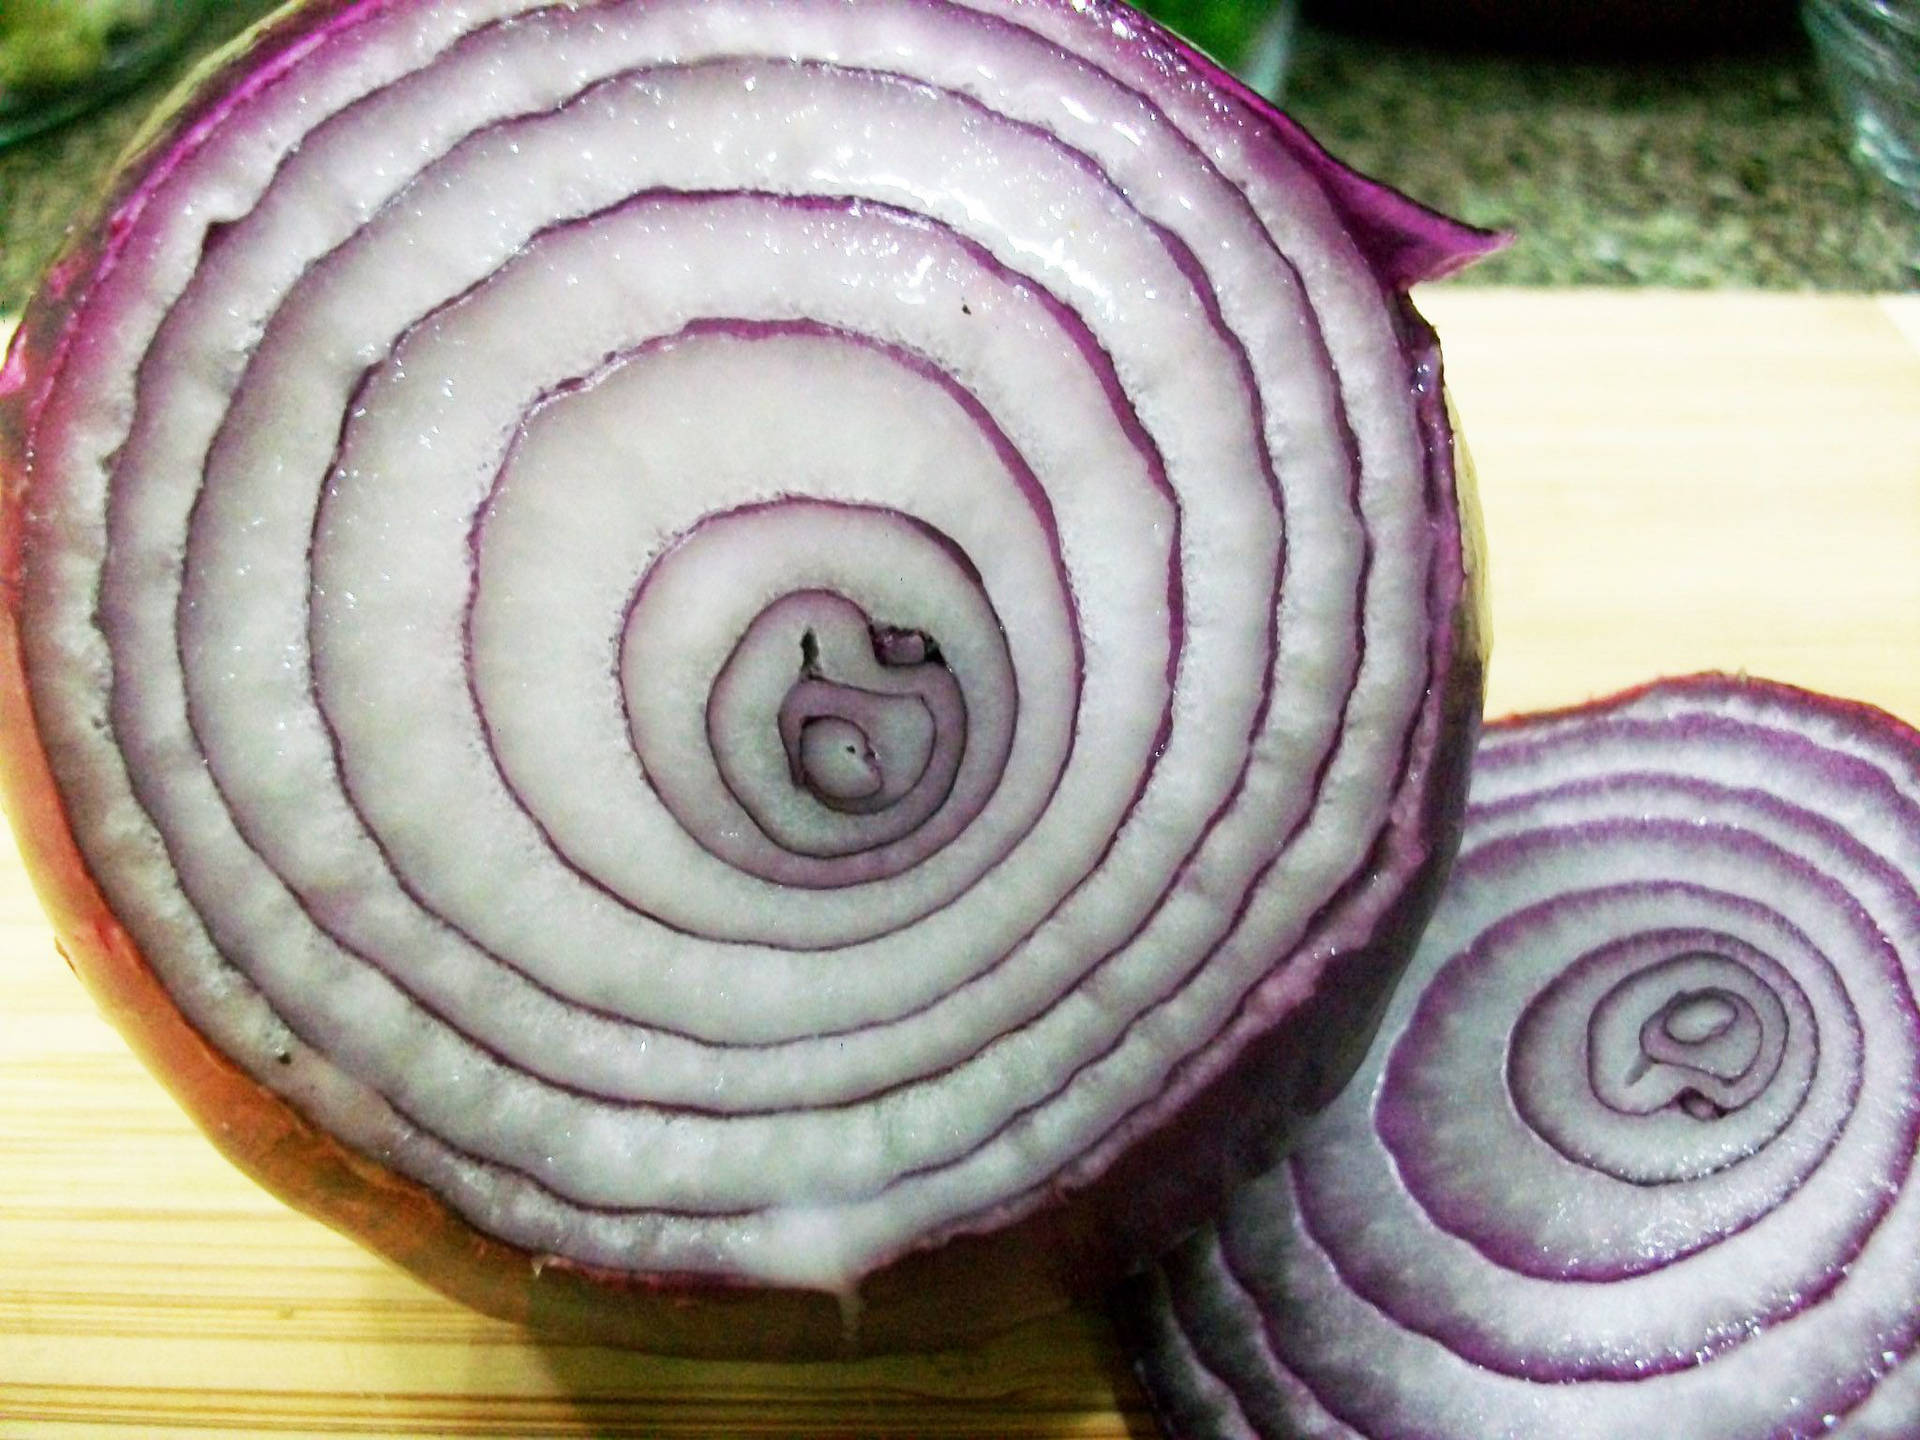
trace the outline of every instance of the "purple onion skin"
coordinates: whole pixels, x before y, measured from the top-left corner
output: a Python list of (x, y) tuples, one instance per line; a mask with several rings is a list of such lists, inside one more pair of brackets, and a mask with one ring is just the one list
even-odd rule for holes
[[(1353, 1086), (1301, 1131), (1297, 1149), (1230, 1200), (1218, 1217), (1116, 1292), (1112, 1310), (1169, 1440), (1521, 1440), (1628, 1440), (1658, 1432), (1698, 1440), (1911, 1440), (1920, 1435), (1920, 1190), (1914, 1175), (1920, 1121), (1920, 733), (1876, 708), (1750, 678), (1703, 675), (1654, 683), (1605, 701), (1492, 723), (1482, 743), (1457, 868)], [(1732, 980), (1786, 1001), (1751, 1009)], [(1633, 1005), (1654, 1006), (1637, 1025), (1608, 1017)], [(1716, 1126), (1749, 1130), (1720, 1144)]]
[(78, 840), (43, 737), (28, 662), (24, 596), (34, 562), (35, 430), (58, 392), (71, 349), (119, 322), (89, 303), (139, 225), (142, 207), (232, 95), (274, 83), (309, 45), (367, 13), (410, 9), (413, 1), (319, 0), (284, 12), (214, 62), (153, 124), (108, 186), (96, 218), (77, 229), (24, 316), (0, 374), (0, 560), (6, 580), (0, 634), (0, 788), (64, 956), (129, 1043), (225, 1155), (269, 1190), (469, 1305), (551, 1333), (686, 1355), (799, 1357), (923, 1348), (962, 1342), (1099, 1295), (1143, 1254), (1156, 1252), (1282, 1154), (1301, 1118), (1323, 1107), (1352, 1070), (1435, 901), (1459, 839), (1468, 768), (1478, 734), (1486, 644), (1470, 477), (1457, 472), (1435, 341), (1404, 295), (1413, 282), (1458, 268), (1501, 241), (1432, 214), (1340, 168), (1291, 123), (1149, 22), (1118, 6), (1091, 7), (1089, 26), (1124, 22), (1158, 64), (1190, 67), (1315, 179), (1373, 272), (1399, 338), (1423, 444), (1432, 534), (1427, 698), (1414, 723), (1390, 812), (1364, 867), (1324, 903), (1293, 952), (1272, 957), (1275, 974), (1311, 955), (1319, 978), (1283, 1006), (1240, 1017), (1233, 1042), (1168, 1080), (1173, 1106), (1148, 1095), (1094, 1159), (901, 1247), (860, 1276), (852, 1304), (813, 1285), (749, 1283), (724, 1275), (625, 1269), (546, 1253), (478, 1227), (434, 1189), (331, 1133), (205, 1035), (184, 1013), (114, 908)]

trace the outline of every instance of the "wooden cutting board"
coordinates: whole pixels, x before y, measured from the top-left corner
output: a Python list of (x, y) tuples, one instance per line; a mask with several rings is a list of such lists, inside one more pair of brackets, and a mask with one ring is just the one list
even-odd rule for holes
[[(802, 1367), (678, 1362), (550, 1343), (467, 1313), (257, 1191), (214, 1154), (99, 1020), (62, 964), (10, 852), (0, 859), (0, 1436), (242, 1435), (1147, 1437), (1153, 1430), (1097, 1316), (1060, 1316), (970, 1352)], [(1568, 293), (1442, 287), (1421, 298), (1448, 341), (1451, 385), (1479, 466), (1491, 556), (1496, 653), (1490, 707), (1497, 712), (1567, 703), (1665, 672), (1738, 668), (1874, 701), (1920, 724), (1920, 296), (1888, 299), (1736, 294)]]

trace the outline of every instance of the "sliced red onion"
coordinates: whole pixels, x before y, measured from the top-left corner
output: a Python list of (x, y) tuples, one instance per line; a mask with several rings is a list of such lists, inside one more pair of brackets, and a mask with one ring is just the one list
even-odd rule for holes
[(1365, 1437), (1369, 1440), (1615, 1440), (1656, 1435), (1699, 1440), (1912, 1440), (1920, 1418), (1920, 1187), (1912, 1172), (1920, 1130), (1920, 736), (1882, 712), (1759, 681), (1700, 677), (1659, 684), (1610, 702), (1490, 727), (1476, 762), (1466, 838), (1449, 887), (1355, 1082), (1308, 1130), (1299, 1147), (1133, 1291), (1126, 1320), (1143, 1338), (1143, 1371), (1176, 1437)]
[[(1492, 243), (1348, 175), (1234, 83), (1123, 6), (1051, 0), (660, 0), (577, 4), (331, 0), (280, 19), (157, 130), (27, 316), (0, 385), (18, 649), (10, 787), (66, 947), (130, 1032), (237, 1159), (296, 1200), (489, 1309), (671, 1348), (791, 1350), (838, 1344), (837, 1297), (863, 1300), (874, 1346), (983, 1331), (1084, 1287), (1191, 1221), (1351, 1062), (1452, 848), (1482, 663), (1434, 347), (1403, 291)], [(753, 1291), (785, 1295), (750, 1326), (691, 1318), (683, 1299)]]

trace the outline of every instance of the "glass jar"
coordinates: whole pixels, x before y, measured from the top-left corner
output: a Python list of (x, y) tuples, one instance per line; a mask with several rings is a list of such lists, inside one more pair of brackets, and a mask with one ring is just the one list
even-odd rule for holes
[(1803, 17), (1829, 84), (1849, 128), (1854, 154), (1892, 183), (1899, 196), (1920, 215), (1920, 0), (1804, 0)]

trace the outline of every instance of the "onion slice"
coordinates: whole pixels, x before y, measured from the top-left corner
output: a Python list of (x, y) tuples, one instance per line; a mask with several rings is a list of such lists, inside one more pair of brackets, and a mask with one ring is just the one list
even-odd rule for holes
[(6, 480), (8, 790), (30, 859), (76, 966), (216, 1140), (287, 1196), (487, 1309), (665, 1349), (791, 1353), (837, 1348), (845, 1309), (873, 1348), (972, 1335), (1059, 1303), (1190, 1224), (1350, 1065), (1453, 847), (1483, 658), (1435, 347), (1403, 292), (1495, 243), (1350, 176), (1234, 82), (1125, 7), (1051, 0), (617, 0), (329, 1), (289, 11), (176, 106), (47, 281), (0, 376)]
[(1532, 1436), (1579, 1440), (1668, 1435), (1704, 1440), (1913, 1437), (1920, 1401), (1920, 1186), (1912, 1172), (1920, 1130), (1920, 735), (1882, 712), (1761, 681), (1705, 676), (1660, 683), (1592, 707), (1489, 726), (1475, 767), (1466, 838), (1449, 887), (1360, 1072), (1292, 1153), (1128, 1293), (1122, 1312), (1171, 1435), (1463, 1440)]

